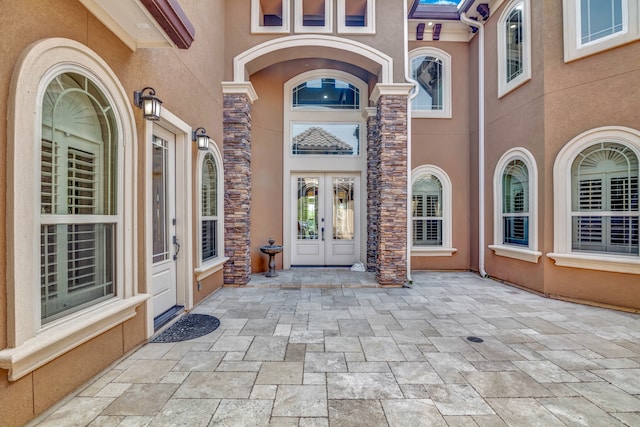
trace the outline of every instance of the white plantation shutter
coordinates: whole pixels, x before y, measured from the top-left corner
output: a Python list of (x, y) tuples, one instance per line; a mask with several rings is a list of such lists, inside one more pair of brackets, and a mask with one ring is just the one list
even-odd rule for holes
[(438, 178), (432, 175), (424, 175), (419, 177), (415, 180), (412, 188), (413, 212), (413, 219), (412, 238), (414, 246), (441, 246), (443, 241), (443, 231), (442, 186)]
[(621, 144), (609, 143), (602, 143), (588, 148), (576, 160), (573, 166), (574, 186), (572, 219), (573, 235), (573, 250), (627, 254), (638, 254), (638, 157), (630, 150)]
[(218, 239), (217, 231), (218, 225), (218, 208), (217, 204), (218, 190), (218, 180), (216, 163), (213, 154), (207, 153), (203, 159), (202, 168), (201, 208), (201, 228), (202, 262), (205, 262), (218, 256), (218, 247), (217, 243)]
[(116, 157), (112, 128), (114, 121), (111, 109), (97, 88), (85, 76), (69, 73), (55, 77), (44, 96), (40, 169), (41, 193), (41, 234), (40, 238), (41, 256), (41, 320), (45, 323), (115, 295), (114, 269), (116, 215), (113, 189), (115, 182), (115, 166), (111, 160)]

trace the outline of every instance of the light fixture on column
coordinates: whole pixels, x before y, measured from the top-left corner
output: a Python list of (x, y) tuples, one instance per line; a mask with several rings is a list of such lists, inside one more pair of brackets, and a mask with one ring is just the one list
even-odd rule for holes
[(200, 127), (192, 132), (192, 140), (197, 143), (198, 150), (207, 150), (209, 142), (209, 137), (206, 133), (206, 128)]
[(162, 101), (155, 96), (155, 90), (150, 87), (146, 87), (140, 91), (134, 91), (134, 104), (143, 110), (143, 117), (148, 120), (156, 121), (160, 119)]

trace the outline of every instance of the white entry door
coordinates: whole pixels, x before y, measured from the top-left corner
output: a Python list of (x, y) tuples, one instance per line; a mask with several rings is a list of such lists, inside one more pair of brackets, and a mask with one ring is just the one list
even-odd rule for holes
[(152, 280), (153, 294), (154, 318), (175, 306), (177, 301), (176, 268), (180, 248), (178, 238), (176, 234), (176, 214), (175, 191), (176, 185), (175, 162), (175, 135), (161, 127), (154, 126), (152, 148), (152, 194), (153, 224), (152, 228), (153, 252)]
[(292, 198), (292, 242), (291, 265), (340, 266), (348, 266), (360, 261), (360, 175), (347, 173), (298, 173), (292, 175), (291, 184)]

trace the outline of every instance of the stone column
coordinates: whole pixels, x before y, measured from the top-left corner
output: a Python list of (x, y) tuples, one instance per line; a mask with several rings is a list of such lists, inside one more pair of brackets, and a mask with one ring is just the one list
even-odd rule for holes
[(374, 272), (376, 269), (378, 246), (379, 208), (378, 178), (379, 158), (379, 150), (380, 146), (379, 131), (377, 119), (377, 108), (370, 107), (365, 109), (365, 118), (367, 122), (367, 252), (366, 263), (367, 271)]
[(251, 190), (251, 104), (257, 97), (250, 82), (237, 83), (231, 82), (223, 83), (223, 107), (224, 201), (225, 256), (229, 258), (224, 267), (224, 283), (234, 285), (245, 285), (250, 281), (251, 273), (250, 242)]
[(403, 285), (407, 279), (407, 245), (408, 197), (407, 192), (408, 130), (407, 103), (412, 84), (378, 84), (372, 96), (377, 106), (377, 122), (379, 130), (379, 139), (378, 182), (377, 191), (379, 195), (378, 244), (376, 268), (376, 280), (382, 285)]

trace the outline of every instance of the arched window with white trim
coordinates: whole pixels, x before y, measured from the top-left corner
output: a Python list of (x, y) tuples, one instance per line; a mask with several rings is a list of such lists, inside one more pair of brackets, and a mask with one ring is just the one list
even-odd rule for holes
[(411, 76), (418, 84), (418, 94), (412, 101), (412, 117), (435, 118), (451, 118), (452, 113), (451, 100), (452, 96), (451, 89), (451, 56), (445, 51), (430, 47), (423, 47), (411, 51), (409, 57)]
[(0, 351), (0, 367), (9, 370), (9, 380), (16, 380), (63, 353), (135, 316), (137, 307), (146, 302), (150, 295), (138, 293), (136, 258), (138, 252), (135, 219), (137, 209), (135, 148), (136, 144), (135, 126), (130, 99), (114, 72), (95, 52), (75, 41), (56, 38), (42, 40), (29, 46), (16, 65), (10, 88), (7, 148), (7, 254), (8, 323), (7, 334), (7, 349)]
[(560, 265), (620, 272), (640, 273), (640, 256), (638, 242), (638, 231), (640, 214), (638, 204), (638, 193), (640, 146), (640, 131), (634, 129), (617, 127), (604, 127), (588, 131), (578, 136), (568, 143), (559, 154), (554, 165), (555, 195), (555, 236), (554, 253), (548, 255)]
[(221, 168), (222, 163), (220, 154), (214, 144), (210, 142), (208, 151), (202, 151), (198, 158), (199, 166), (199, 187), (200, 191), (199, 202), (199, 222), (200, 226), (199, 265), (205, 265), (214, 262), (220, 258), (222, 254), (222, 237), (223, 223), (222, 218), (223, 212), (222, 208), (223, 194)]
[(506, 152), (499, 161), (496, 167), (494, 175), (494, 244), (489, 246), (497, 255), (509, 257), (531, 262), (537, 262), (542, 253), (537, 250), (537, 167), (534, 156), (526, 149), (517, 147)]
[(452, 221), (452, 191), (451, 182), (448, 176), (442, 169), (432, 165), (426, 165), (416, 168), (412, 173), (412, 191), (411, 195), (412, 225), (411, 233), (412, 237), (412, 256), (449, 256), (457, 250), (452, 247), (452, 231), (451, 227)]
[(530, 0), (513, 0), (507, 6), (502, 13), (498, 22), (498, 68), (499, 86), (498, 96), (502, 97), (531, 79), (531, 33)]

